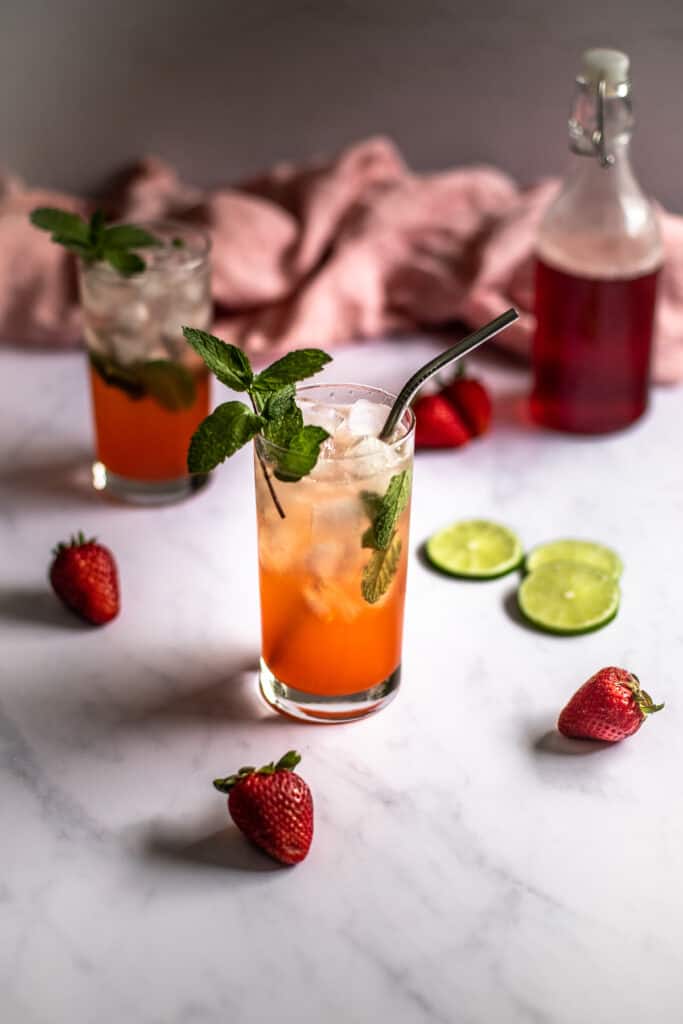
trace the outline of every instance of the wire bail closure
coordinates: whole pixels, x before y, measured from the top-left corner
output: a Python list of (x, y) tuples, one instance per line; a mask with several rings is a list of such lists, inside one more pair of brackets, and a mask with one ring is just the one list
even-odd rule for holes
[(613, 165), (615, 159), (613, 154), (607, 152), (604, 128), (604, 110), (606, 94), (606, 82), (605, 78), (601, 76), (597, 85), (597, 125), (591, 136), (591, 140), (594, 150), (598, 157), (601, 167), (607, 168)]

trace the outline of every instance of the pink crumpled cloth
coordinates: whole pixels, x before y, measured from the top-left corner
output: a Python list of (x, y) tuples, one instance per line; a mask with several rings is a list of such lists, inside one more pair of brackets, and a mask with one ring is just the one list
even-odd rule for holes
[[(180, 181), (175, 171), (157, 158), (146, 158), (126, 176), (105, 207), (113, 217), (136, 221), (170, 217), (206, 225), (213, 239), (213, 292), (216, 304), (215, 332), (254, 355), (308, 345), (331, 347), (344, 342), (461, 321), (476, 327), (512, 304), (521, 312), (520, 320), (500, 336), (506, 347), (526, 355), (533, 330), (533, 241), (542, 212), (558, 186), (553, 180), (522, 190), (505, 174), (490, 167), (473, 167), (426, 175), (413, 174), (389, 140), (376, 137), (346, 148), (333, 162), (301, 167), (280, 165), (259, 179), (203, 192)], [(72, 258), (28, 223), (27, 214), (36, 205), (59, 205), (88, 215), (94, 203), (57, 193), (28, 189), (13, 177), (0, 178), (0, 341), (30, 345), (73, 345), (80, 340), (77, 288)], [(683, 218), (660, 213), (667, 258), (662, 277), (655, 343), (654, 377), (661, 384), (683, 380)]]

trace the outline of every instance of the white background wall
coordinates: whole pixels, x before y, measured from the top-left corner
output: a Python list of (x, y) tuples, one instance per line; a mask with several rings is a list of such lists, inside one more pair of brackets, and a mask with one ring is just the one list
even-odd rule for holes
[(588, 45), (616, 45), (632, 53), (638, 120), (634, 159), (646, 188), (672, 207), (683, 212), (683, 1), (541, 0), (213, 0), (4, 0), (0, 14), (0, 123), (3, 163), (35, 182), (92, 192), (111, 172), (140, 154), (155, 152), (175, 162), (187, 178), (200, 184), (232, 179), (283, 158), (295, 159), (336, 149), (345, 142), (375, 132), (392, 134), (414, 166), (424, 169), (476, 161), (494, 161), (525, 182), (563, 168), (566, 149), (566, 116), (580, 51)]

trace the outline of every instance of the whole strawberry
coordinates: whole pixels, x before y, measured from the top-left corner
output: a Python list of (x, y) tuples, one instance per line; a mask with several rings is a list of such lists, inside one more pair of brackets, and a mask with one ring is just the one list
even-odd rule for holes
[(421, 397), (414, 402), (413, 409), (416, 419), (415, 444), (417, 448), (446, 448), (459, 447), (469, 440), (470, 434), (466, 426), (454, 408), (441, 394)]
[(54, 558), (49, 571), (49, 578), (55, 592), (65, 605), (91, 624), (100, 625), (112, 620), (119, 613), (119, 590), (117, 569), (113, 556), (109, 550), (96, 542), (94, 538), (87, 540), (81, 532), (68, 543), (61, 543), (53, 550)]
[(608, 667), (602, 669), (590, 678), (574, 695), (559, 716), (558, 730), (567, 737), (593, 739), (616, 742), (630, 736), (640, 728), (646, 716), (662, 709), (664, 704), (656, 705), (645, 691), (641, 689), (638, 677), (622, 668)]
[(466, 425), (472, 436), (478, 436), (484, 434), (490, 427), (492, 415), (492, 403), (488, 392), (484, 386), (478, 379), (465, 376), (459, 376), (442, 391), (443, 396), (451, 403)]
[(275, 859), (287, 865), (297, 864), (307, 856), (313, 836), (313, 801), (308, 785), (294, 770), (302, 758), (296, 751), (289, 751), (275, 764), (271, 763), (260, 768), (243, 767), (234, 775), (214, 780), (213, 784), (221, 793), (228, 793), (228, 810), (235, 823), (248, 839)]

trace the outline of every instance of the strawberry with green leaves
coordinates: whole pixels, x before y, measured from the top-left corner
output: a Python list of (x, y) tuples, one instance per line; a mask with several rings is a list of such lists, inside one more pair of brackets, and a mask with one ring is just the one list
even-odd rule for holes
[(87, 540), (81, 531), (77, 536), (72, 537), (70, 543), (60, 543), (53, 551), (54, 557), (49, 570), (50, 582), (56, 594), (68, 608), (90, 623), (100, 625), (110, 622), (118, 614), (120, 605), (117, 567), (112, 553), (93, 538)]
[[(285, 483), (296, 482), (311, 472), (317, 462), (322, 444), (329, 436), (328, 432), (319, 426), (304, 423), (302, 413), (296, 402), (296, 384), (318, 373), (332, 358), (320, 349), (300, 349), (290, 352), (259, 372), (254, 372), (247, 356), (238, 348), (207, 332), (186, 326), (182, 328), (184, 337), (219, 381), (232, 390), (246, 395), (250, 402), (232, 401), (222, 403), (201, 423), (190, 441), (187, 464), (190, 473), (208, 473), (258, 435), (271, 444), (275, 464), (273, 470), (276, 479)], [(281, 517), (286, 516), (258, 447), (257, 454), (272, 498)]]
[(313, 800), (308, 784), (293, 770), (302, 759), (296, 751), (289, 751), (276, 763), (272, 762), (258, 769), (249, 766), (241, 768), (234, 775), (214, 780), (213, 787), (228, 795), (228, 810), (236, 825), (249, 840), (276, 860), (289, 866), (304, 860), (309, 851), (313, 836)]
[(558, 730), (567, 737), (617, 742), (634, 734), (641, 726), (647, 717), (663, 708), (664, 704), (655, 704), (649, 694), (641, 688), (638, 677), (624, 669), (616, 667), (605, 667), (595, 674), (576, 692), (559, 716)]

